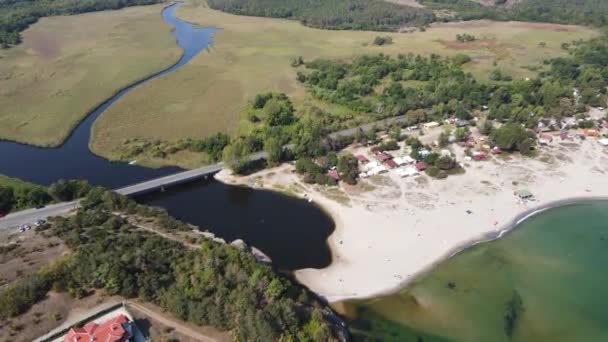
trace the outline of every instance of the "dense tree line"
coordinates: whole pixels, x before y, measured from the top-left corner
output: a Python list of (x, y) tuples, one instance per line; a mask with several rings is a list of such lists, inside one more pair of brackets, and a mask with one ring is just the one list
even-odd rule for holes
[(162, 2), (162, 0), (0, 0), (0, 46), (7, 48), (11, 45), (20, 44), (21, 38), (19, 33), (42, 17), (58, 15), (69, 15), (81, 13), (113, 9), (119, 9), (123, 7), (152, 4)]
[(429, 10), (400, 5), (380, 0), (209, 0), (208, 4), (212, 8), (235, 14), (293, 19), (301, 21), (305, 25), (318, 28), (387, 31), (395, 31), (404, 26), (423, 26), (435, 20), (433, 12)]
[(69, 201), (86, 196), (91, 187), (85, 180), (60, 180), (46, 187), (34, 185), (14, 187), (12, 186), (0, 186), (0, 214), (6, 214), (14, 210), (18, 210), (35, 207), (43, 206), (54, 201), (56, 202)]
[(186, 249), (179, 243), (133, 227), (124, 218), (114, 215), (115, 210), (161, 220), (164, 229), (188, 229), (187, 225), (169, 217), (162, 211), (144, 207), (125, 197), (96, 188), (91, 191), (76, 215), (54, 219), (49, 227), (44, 227), (44, 234), (51, 234), (62, 238), (72, 251), (71, 255), (53, 265), (0, 291), (0, 316), (7, 317), (18, 315), (43, 298), (50, 289), (67, 292), (76, 297), (86, 296), (92, 289), (103, 289), (106, 293), (131, 298), (137, 297), (159, 305), (181, 319), (201, 325), (211, 325), (220, 329), (232, 331), (235, 341), (330, 341), (339, 339), (328, 320), (331, 311), (300, 286), (274, 272), (270, 266), (258, 263), (252, 255), (233, 246), (202, 239), (198, 249)]
[(456, 18), (465, 20), (478, 19), (513, 20), (536, 22), (551, 22), (555, 23), (589, 25), (602, 27), (608, 24), (608, 2), (601, 0), (583, 0), (579, 1), (565, 0), (525, 0), (514, 4), (508, 7), (502, 6), (506, 1), (497, 0), (494, 7), (481, 5), (478, 3), (468, 0), (418, 0), (431, 9), (446, 9), (457, 13)]
[[(368, 55), (357, 57), (350, 63), (321, 59), (305, 62), (306, 70), (298, 72), (297, 79), (305, 84), (309, 93), (321, 100), (346, 106), (357, 112), (371, 116), (374, 120), (391, 116), (406, 115), (408, 125), (434, 120), (440, 121), (452, 116), (462, 120), (471, 120), (471, 111), (488, 107), (490, 119), (505, 123), (514, 121), (532, 129), (542, 120), (549, 118), (559, 119), (577, 115), (583, 116), (587, 106), (599, 106), (606, 103), (608, 82), (608, 40), (604, 37), (569, 46), (569, 56), (546, 61), (548, 68), (536, 78), (515, 81), (503, 74), (495, 77), (497, 82), (481, 82), (463, 70), (462, 65), (470, 60), (462, 54), (451, 58), (444, 58), (434, 55), (427, 57), (400, 54), (396, 59), (385, 55)], [(408, 81), (417, 81), (416, 86), (408, 86)]]

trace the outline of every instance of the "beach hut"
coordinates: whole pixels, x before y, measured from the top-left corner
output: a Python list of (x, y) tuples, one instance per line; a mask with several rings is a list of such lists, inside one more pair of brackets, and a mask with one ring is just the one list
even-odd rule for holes
[(406, 167), (408, 168), (401, 169), (397, 171), (397, 175), (403, 178), (412, 176), (420, 174), (419, 173), (417, 169), (413, 167)]
[(378, 151), (377, 150), (374, 154), (375, 158), (381, 162), (385, 162), (387, 160), (393, 159), (391, 158), (393, 157), (386, 153)]
[(328, 176), (333, 179), (337, 181), (340, 181), (340, 177), (336, 169), (332, 169), (327, 172), (327, 176)]
[(532, 193), (528, 190), (524, 189), (519, 189), (521, 190), (517, 190), (515, 194), (521, 199), (524, 200), (528, 200), (533, 198), (534, 197)]
[(390, 159), (385, 161), (384, 161), (383, 165), (388, 169), (393, 169), (398, 167), (397, 163), (394, 160)]

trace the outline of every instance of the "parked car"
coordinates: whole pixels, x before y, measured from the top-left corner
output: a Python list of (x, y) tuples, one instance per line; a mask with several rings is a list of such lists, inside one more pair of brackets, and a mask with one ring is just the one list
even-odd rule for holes
[(46, 221), (41, 219), (41, 220), (36, 221), (35, 224), (36, 226), (40, 226), (46, 223)]

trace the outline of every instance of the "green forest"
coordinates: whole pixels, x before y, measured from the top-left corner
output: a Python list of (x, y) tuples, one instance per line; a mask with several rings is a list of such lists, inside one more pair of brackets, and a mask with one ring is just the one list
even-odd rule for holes
[(162, 2), (164, 0), (0, 0), (0, 45), (3, 49), (21, 42), (20, 32), (22, 31), (42, 17), (58, 15), (69, 15), (81, 13), (113, 9), (118, 9), (129, 6), (146, 5)]
[(208, 4), (212, 8), (235, 14), (294, 19), (299, 21), (308, 26), (326, 29), (371, 30), (378, 31), (394, 31), (404, 26), (423, 26), (435, 20), (433, 12), (428, 10), (399, 5), (380, 0), (252, 0), (209, 0)]
[(456, 19), (462, 19), (466, 20), (477, 19), (512, 20), (536, 22), (549, 22), (556, 23), (586, 25), (602, 27), (608, 24), (608, 2), (601, 0), (582, 0), (578, 1), (566, 0), (525, 0), (517, 3), (510, 7), (500, 6), (505, 2), (500, 0), (496, 0), (496, 6), (492, 7), (484, 6), (469, 0), (419, 0), (422, 4), (431, 9), (446, 9), (454, 11), (457, 13)]
[(342, 332), (335, 329), (330, 320), (334, 316), (333, 312), (302, 287), (285, 277), (279, 275), (268, 265), (258, 263), (251, 254), (235, 247), (202, 238), (198, 239), (199, 248), (186, 249), (182, 244), (134, 227), (124, 218), (116, 216), (117, 211), (151, 219), (161, 225), (163, 230), (191, 230), (190, 226), (172, 218), (164, 211), (139, 205), (132, 200), (96, 187), (90, 191), (76, 215), (54, 218), (51, 223), (38, 228), (36, 233), (56, 236), (65, 241), (72, 253), (37, 273), (0, 290), (0, 317), (13, 317), (26, 311), (34, 304), (43, 299), (50, 290), (65, 292), (77, 298), (87, 296), (92, 290), (103, 289), (107, 294), (140, 299), (157, 304), (180, 319), (200, 325), (209, 325), (224, 330), (231, 330), (235, 341), (336, 341)]

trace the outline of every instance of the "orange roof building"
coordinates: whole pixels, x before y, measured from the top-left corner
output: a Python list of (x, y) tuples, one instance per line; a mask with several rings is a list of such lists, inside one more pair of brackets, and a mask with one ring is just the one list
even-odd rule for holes
[(129, 332), (125, 328), (125, 324), (129, 323), (129, 318), (122, 314), (121, 314), (101, 324), (98, 324), (94, 322), (90, 322), (82, 327), (74, 327), (70, 329), (68, 333), (64, 338), (64, 342), (127, 342), (131, 336)]

